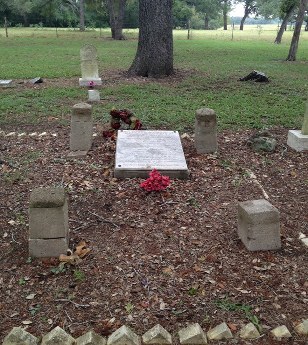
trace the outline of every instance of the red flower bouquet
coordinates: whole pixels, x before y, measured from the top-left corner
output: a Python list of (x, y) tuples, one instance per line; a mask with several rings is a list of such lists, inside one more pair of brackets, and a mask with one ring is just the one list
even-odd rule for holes
[(124, 124), (128, 125), (128, 129), (136, 130), (140, 130), (142, 126), (141, 122), (130, 110), (126, 109), (122, 109), (118, 110), (113, 108), (110, 112), (111, 118), (110, 125), (112, 129), (107, 131), (104, 131), (103, 134), (104, 137), (110, 137), (112, 136), (111, 132), (119, 129), (123, 126), (121, 125)]
[(156, 169), (154, 169), (149, 173), (149, 178), (140, 184), (140, 187), (144, 189), (148, 192), (155, 191), (161, 191), (166, 189), (170, 184), (170, 179), (168, 176), (164, 176), (159, 173)]

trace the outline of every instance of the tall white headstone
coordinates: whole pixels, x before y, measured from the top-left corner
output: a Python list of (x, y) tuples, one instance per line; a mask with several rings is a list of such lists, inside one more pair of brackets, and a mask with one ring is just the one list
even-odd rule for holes
[(80, 50), (81, 68), (82, 76), (79, 80), (79, 85), (82, 86), (88, 86), (90, 82), (93, 82), (95, 86), (96, 85), (102, 85), (102, 81), (100, 77), (99, 76), (98, 69), (97, 56), (97, 52), (96, 48), (92, 45), (84, 45)]

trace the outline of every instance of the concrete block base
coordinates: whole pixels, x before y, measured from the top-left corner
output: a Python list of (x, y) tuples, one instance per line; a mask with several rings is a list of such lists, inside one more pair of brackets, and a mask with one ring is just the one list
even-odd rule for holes
[(32, 257), (57, 257), (61, 254), (66, 254), (66, 252), (68, 248), (68, 242), (66, 238), (55, 238), (53, 239), (29, 239), (29, 256)]
[(287, 145), (291, 147), (293, 149), (298, 152), (304, 151), (308, 151), (308, 135), (303, 135), (301, 132), (301, 130), (290, 130), (288, 133)]
[(78, 158), (82, 158), (86, 157), (86, 156), (88, 152), (89, 151), (71, 151), (67, 156), (67, 158), (72, 159)]
[(98, 90), (88, 90), (88, 101), (91, 102), (99, 102), (100, 100), (100, 94)]
[(88, 87), (90, 82), (94, 82), (94, 85), (102, 85), (102, 81), (101, 78), (79, 78), (79, 86), (84, 86)]
[(240, 202), (238, 206), (238, 233), (240, 238), (248, 250), (252, 251), (263, 250), (275, 250), (281, 248), (279, 211), (266, 200), (264, 198), (259, 200), (255, 200), (243, 202)]

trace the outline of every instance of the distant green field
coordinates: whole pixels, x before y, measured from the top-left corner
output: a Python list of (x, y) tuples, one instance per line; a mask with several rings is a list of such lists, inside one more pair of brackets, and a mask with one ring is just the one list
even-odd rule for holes
[[(286, 31), (281, 45), (273, 44), (277, 30), (276, 26), (263, 25), (258, 27), (245, 25), (244, 31), (233, 30), (192, 31), (192, 39), (187, 41), (187, 30), (174, 30), (174, 65), (179, 78), (167, 78), (164, 82), (153, 80), (147, 82), (142, 79), (134, 80), (123, 77), (121, 81), (113, 82), (114, 76), (127, 70), (132, 62), (137, 48), (137, 30), (126, 30), (125, 34), (128, 39), (124, 41), (114, 41), (110, 39), (110, 29), (90, 30), (83, 33), (76, 30), (39, 28), (9, 28), (9, 38), (5, 37), (4, 30), (0, 31), (0, 79), (26, 79), (38, 76), (49, 79), (62, 78), (60, 83), (51, 83), (48, 87), (30, 88), (22, 87), (6, 89), (0, 89), (0, 125), (43, 124), (49, 116), (58, 117), (63, 124), (68, 124), (71, 106), (77, 102), (87, 100), (87, 91), (77, 86), (80, 73), (79, 49), (84, 43), (94, 44), (98, 48), (99, 69), (103, 82), (101, 90), (102, 103), (94, 106), (94, 114), (97, 121), (106, 122), (110, 108), (130, 108), (149, 127), (160, 127), (181, 129), (192, 129), (195, 110), (201, 107), (209, 107), (214, 109), (218, 115), (220, 128), (258, 128), (276, 125), (288, 127), (299, 127), (304, 113), (304, 104), (308, 94), (308, 32), (302, 32), (296, 62), (285, 62), (292, 36), (292, 31)], [(271, 83), (261, 84), (250, 82), (241, 82), (237, 80), (255, 69), (262, 71), (270, 77)]]

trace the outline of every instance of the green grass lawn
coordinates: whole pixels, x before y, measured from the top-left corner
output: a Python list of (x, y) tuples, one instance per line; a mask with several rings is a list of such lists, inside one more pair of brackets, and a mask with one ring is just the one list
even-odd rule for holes
[[(126, 71), (132, 62), (137, 48), (137, 30), (126, 30), (127, 41), (111, 41), (108, 29), (87, 31), (83, 33), (63, 29), (58, 31), (58, 38), (54, 29), (14, 28), (9, 29), (9, 38), (4, 37), (4, 32), (0, 32), (0, 79), (26, 79), (38, 76), (45, 78), (77, 79), (75, 85), (65, 82), (46, 87), (30, 88), (23, 87), (4, 89), (0, 89), (0, 125), (40, 124), (43, 126), (49, 116), (58, 117), (63, 124), (68, 124), (72, 105), (78, 102), (87, 100), (87, 91), (77, 86), (80, 73), (79, 49), (85, 42), (97, 46), (99, 59), (99, 69), (103, 82), (101, 90), (102, 103), (94, 106), (94, 115), (97, 122), (105, 122), (109, 117), (109, 110), (113, 107), (130, 109), (149, 127), (160, 127), (183, 130), (193, 128), (195, 110), (202, 107), (208, 107), (216, 110), (220, 128), (259, 128), (279, 125), (287, 127), (300, 127), (304, 111), (304, 106), (308, 93), (308, 31), (302, 33), (296, 62), (285, 62), (293, 32), (286, 31), (281, 45), (273, 44), (277, 28), (273, 26), (246, 26), (244, 31), (234, 30), (232, 39), (232, 30), (200, 31), (193, 31), (191, 40), (186, 39), (187, 32), (179, 30), (174, 31), (174, 65), (181, 78), (170, 78), (169, 82), (153, 81), (149, 82), (135, 81), (123, 78), (122, 82), (112, 83), (104, 76), (110, 75), (110, 71)], [(255, 69), (262, 71), (268, 75), (271, 81), (267, 84), (248, 82), (241, 82), (237, 80)]]

